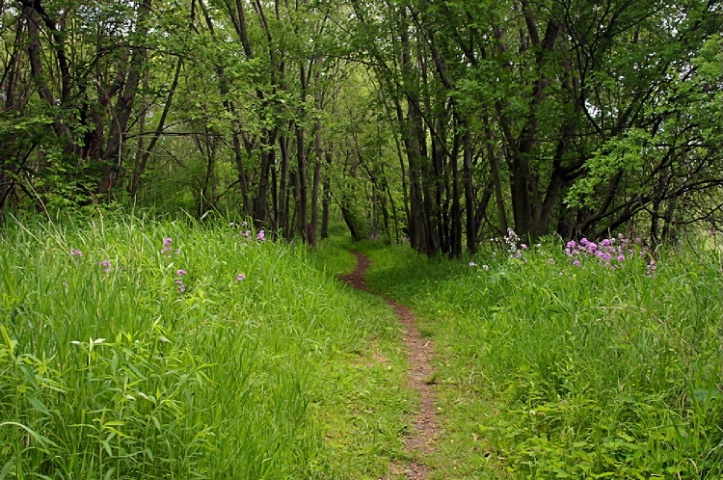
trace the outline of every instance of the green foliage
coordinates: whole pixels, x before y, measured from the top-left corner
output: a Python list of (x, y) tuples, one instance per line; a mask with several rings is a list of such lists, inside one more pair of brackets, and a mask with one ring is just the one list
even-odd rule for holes
[(709, 250), (658, 253), (657, 270), (648, 268), (650, 257), (637, 254), (613, 270), (595, 258), (581, 259), (581, 266), (574, 266), (558, 242), (548, 241), (521, 253), (520, 259), (489, 245), (472, 259), (475, 265), (436, 259), (425, 261), (407, 248), (368, 250), (376, 262), (369, 278), (371, 285), (415, 307), (423, 318), (421, 328), (432, 336), (438, 351), (437, 365), (444, 432), (436, 461), (440, 478), (649, 478), (659, 475), (678, 478), (720, 478), (723, 461), (723, 431), (720, 426), (723, 404), (720, 380), (721, 253)]
[[(566, 205), (574, 207), (586, 206), (584, 207), (594, 208), (600, 200), (594, 193), (599, 189), (619, 172), (623, 172), (636, 177), (642, 177), (645, 173), (646, 166), (650, 168), (649, 160), (654, 149), (653, 138), (647, 131), (638, 129), (630, 129), (620, 138), (615, 138), (606, 142), (603, 147), (597, 150), (585, 164), (586, 175), (577, 181), (569, 190), (566, 199)], [(642, 185), (637, 184), (631, 190), (638, 194), (643, 194), (645, 190)]]
[(403, 385), (403, 356), (394, 346), (400, 332), (394, 316), (384, 304), (361, 296), (310, 264), (315, 262), (304, 247), (274, 244), (223, 223), (206, 227), (181, 223), (143, 221), (110, 213), (104, 218), (55, 224), (11, 223), (0, 239), (0, 470), (0, 478), (379, 478), (390, 458), (402, 450), (398, 434), (409, 399)]

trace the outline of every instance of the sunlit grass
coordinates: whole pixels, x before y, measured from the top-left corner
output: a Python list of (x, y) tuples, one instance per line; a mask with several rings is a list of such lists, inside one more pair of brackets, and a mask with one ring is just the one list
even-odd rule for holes
[(721, 369), (722, 276), (720, 256), (710, 251), (658, 252), (655, 271), (650, 268), (652, 257), (637, 245), (634, 253), (613, 268), (597, 257), (567, 257), (561, 244), (550, 240), (517, 253), (517, 249), (485, 247), (481, 253), (464, 262), (424, 259), (406, 247), (394, 250), (365, 247), (375, 260), (369, 283), (417, 309), (423, 329), (436, 341), (441, 413), (445, 432), (437, 456), (438, 478), (650, 478), (659, 475), (666, 478), (719, 478), (723, 467)]
[[(206, 226), (125, 218), (111, 220), (96, 219), (85, 221), (67, 220), (59, 224), (14, 222), (0, 236), (0, 478), (235, 478), (379, 478), (391, 458), (401, 454), (400, 435), (409, 394), (403, 387), (404, 359), (397, 347), (399, 328), (389, 308), (338, 283), (304, 247), (260, 241), (225, 223)], [(327, 261), (349, 269), (349, 258), (341, 256)]]

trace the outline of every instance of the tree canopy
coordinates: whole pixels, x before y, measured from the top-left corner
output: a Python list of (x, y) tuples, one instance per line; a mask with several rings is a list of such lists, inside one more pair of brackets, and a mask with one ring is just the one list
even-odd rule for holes
[(17, 0), (0, 2), (0, 83), (3, 105), (0, 115), (0, 211), (5, 214), (19, 210), (67, 209), (89, 204), (115, 202), (170, 211), (184, 209), (199, 218), (214, 210), (233, 212), (282, 238), (299, 237), (312, 245), (328, 234), (330, 221), (342, 219), (355, 239), (381, 234), (397, 242), (407, 239), (418, 252), (456, 256), (476, 249), (480, 240), (514, 229), (520, 237), (533, 239), (550, 234), (595, 238), (614, 232), (645, 232), (652, 243), (674, 239), (682, 227), (693, 224), (720, 229), (723, 216), (723, 70), (723, 5), (717, 0), (543, 0), (461, 1), (401, 0), (92, 0)]

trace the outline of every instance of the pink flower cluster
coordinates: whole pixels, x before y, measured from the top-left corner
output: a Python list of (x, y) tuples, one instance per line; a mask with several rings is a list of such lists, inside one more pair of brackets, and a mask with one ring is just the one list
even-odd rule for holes
[(176, 255), (180, 254), (180, 249), (175, 249), (175, 253), (172, 246), (172, 238), (168, 237), (164, 237), (163, 242), (163, 247), (161, 251), (159, 252), (163, 255), (165, 255), (169, 258), (171, 257), (173, 253), (177, 254)]
[[(620, 235), (616, 238), (607, 238), (602, 240), (598, 243), (591, 241), (586, 238), (582, 238), (579, 242), (572, 240), (567, 243), (565, 251), (568, 257), (573, 258), (572, 265), (577, 266), (581, 265), (580, 258), (595, 258), (606, 266), (614, 269), (627, 260), (634, 257), (637, 251), (641, 257), (647, 254), (648, 250), (643, 246), (640, 238), (636, 238), (634, 243)], [(655, 262), (651, 260), (652, 269), (655, 269)], [(651, 271), (650, 264), (648, 270)]]
[[(178, 287), (179, 293), (184, 293), (186, 289), (186, 286), (183, 281), (179, 278), (175, 280), (175, 284), (179, 286)], [(177, 272), (177, 276), (180, 277), (186, 275), (186, 271), (180, 268)]]
[[(265, 237), (265, 231), (262, 229), (257, 232), (256, 237), (257, 241), (261, 242), (265, 242), (266, 238)], [(240, 234), (246, 239), (250, 239), (252, 234), (251, 230), (247, 229)]]

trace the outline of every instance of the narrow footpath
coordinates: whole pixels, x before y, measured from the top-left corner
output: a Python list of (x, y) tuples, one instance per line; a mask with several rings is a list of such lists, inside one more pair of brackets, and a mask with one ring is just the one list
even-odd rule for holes
[[(404, 475), (409, 480), (426, 480), (431, 470), (423, 461), (434, 451), (434, 443), (439, 432), (436, 416), (435, 399), (436, 393), (430, 384), (434, 371), (430, 361), (433, 356), (433, 346), (430, 340), (422, 337), (417, 326), (414, 315), (408, 308), (392, 300), (381, 296), (393, 309), (404, 328), (403, 339), (406, 347), (408, 368), (407, 379), (408, 386), (416, 391), (421, 399), (419, 411), (414, 415), (413, 428), (407, 431), (405, 439), (407, 451), (413, 460), (405, 464), (397, 463), (390, 466), (389, 473), (393, 479)], [(355, 288), (379, 296), (376, 292), (370, 291), (365, 282), (364, 276), (371, 263), (369, 258), (358, 252), (353, 252), (357, 258), (357, 269), (341, 278)]]

